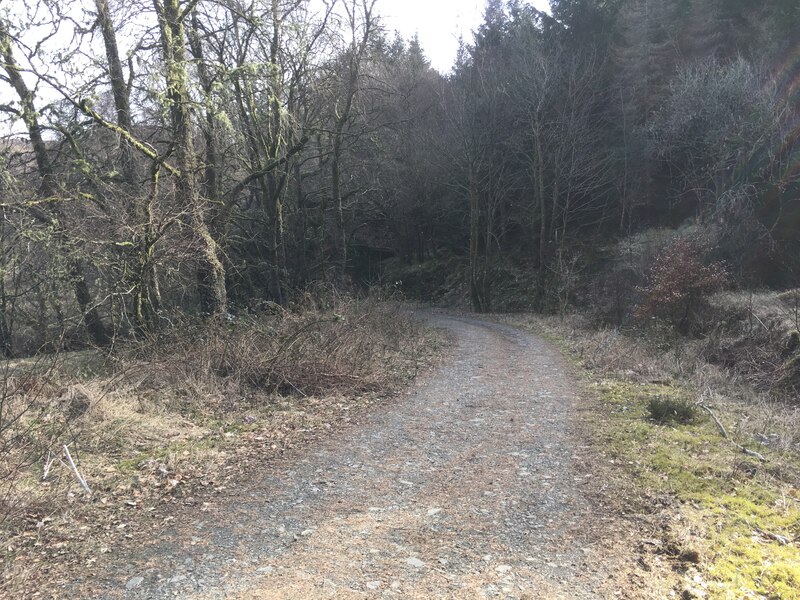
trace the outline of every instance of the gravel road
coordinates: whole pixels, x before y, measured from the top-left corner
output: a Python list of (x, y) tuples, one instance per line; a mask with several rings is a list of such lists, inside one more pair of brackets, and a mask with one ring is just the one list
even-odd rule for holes
[(230, 496), (207, 512), (198, 512), (132, 555), (116, 559), (108, 578), (71, 591), (70, 597), (151, 599), (170, 598), (596, 598), (610, 595), (604, 587), (616, 568), (605, 554), (613, 528), (606, 527), (591, 501), (592, 475), (579, 467), (582, 447), (573, 426), (578, 407), (576, 387), (558, 350), (532, 335), (507, 326), (427, 311), (420, 316), (452, 332), (456, 341), (451, 354), (438, 369), (420, 379), (407, 394), (372, 411), (360, 423), (260, 468)]

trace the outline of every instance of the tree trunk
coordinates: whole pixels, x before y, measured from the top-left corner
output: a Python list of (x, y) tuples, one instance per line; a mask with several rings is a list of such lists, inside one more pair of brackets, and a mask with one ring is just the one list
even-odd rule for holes
[(470, 164), (469, 177), (470, 225), (470, 231), (469, 254), (470, 258), (469, 275), (470, 302), (474, 311), (481, 313), (486, 311), (481, 278), (479, 271), (480, 245), (480, 210), (479, 193), (475, 179), (474, 166)]
[[(117, 116), (117, 123), (121, 129), (129, 133), (133, 132), (128, 86), (125, 81), (117, 43), (116, 34), (110, 12), (108, 0), (94, 0), (98, 13), (98, 22), (100, 26), (104, 43), (110, 80)], [(120, 140), (121, 146), (122, 170), (123, 178), (127, 184), (132, 185), (136, 183), (138, 179), (134, 150), (126, 138)]]
[(346, 227), (341, 186), (341, 163), (344, 129), (350, 119), (357, 92), (363, 57), (372, 31), (372, 11), (376, 0), (363, 0), (361, 4), (363, 11), (363, 29), (361, 38), (356, 37), (357, 27), (357, 4), (354, 0), (344, 8), (349, 16), (352, 36), (347, 67), (347, 78), (344, 101), (341, 111), (335, 110), (337, 117), (335, 123), (333, 137), (333, 153), (331, 165), (332, 201), (337, 212), (337, 219), (339, 239), (340, 264), (343, 274), (347, 268), (347, 246), (348, 238)]
[(9, 295), (6, 286), (6, 273), (12, 273), (12, 282), (14, 277), (13, 272), (9, 268), (9, 264), (13, 259), (13, 250), (6, 247), (6, 212), (4, 209), (0, 211), (0, 352), (4, 358), (11, 358), (13, 354), (13, 313), (14, 301)]
[(201, 310), (210, 315), (223, 314), (227, 309), (227, 297), (224, 267), (218, 256), (217, 245), (206, 224), (203, 206), (196, 175), (197, 161), (193, 138), (186, 56), (184, 20), (187, 14), (180, 9), (179, 0), (164, 0), (163, 6), (159, 0), (153, 0), (159, 17), (166, 73), (166, 95), (172, 123), (176, 162), (179, 173), (177, 179), (177, 195), (188, 214), (188, 221), (198, 252), (197, 282)]
[(297, 235), (300, 245), (298, 260), (298, 277), (301, 287), (305, 285), (309, 277), (307, 262), (308, 256), (308, 213), (303, 185), (303, 181), (300, 162), (296, 160), (292, 168), (295, 187), (295, 199), (299, 216), (299, 230)]
[[(278, 0), (272, 0), (271, 8), (273, 20), (272, 35), (270, 39), (270, 97), (267, 118), (261, 120), (250, 83), (238, 77), (234, 79), (234, 96), (242, 125), (252, 169), (257, 176), (255, 180), (258, 190), (257, 197), (264, 219), (268, 267), (267, 280), (268, 293), (272, 300), (281, 305), (286, 304), (286, 273), (285, 230), (283, 214), (283, 193), (285, 189), (287, 177), (286, 171), (274, 172), (285, 163), (279, 160), (284, 141), (281, 104), (279, 96), (282, 83), (279, 67), (282, 19)], [(300, 149), (295, 147), (288, 151), (286, 157)]]
[(200, 33), (200, 27), (197, 15), (193, 12), (188, 36), (190, 49), (197, 66), (197, 71), (204, 98), (205, 128), (203, 132), (205, 147), (204, 180), (203, 185), (204, 193), (214, 206), (215, 211), (221, 209), (218, 205), (221, 198), (218, 174), (219, 169), (218, 162), (217, 137), (217, 117), (213, 102), (213, 82), (206, 63)]
[(133, 305), (133, 319), (138, 330), (147, 331), (153, 327), (157, 319), (161, 301), (158, 283), (158, 275), (153, 258), (153, 253), (156, 241), (155, 225), (153, 215), (153, 205), (158, 195), (160, 169), (156, 163), (153, 169), (150, 195), (145, 206), (144, 215), (143, 231), (139, 237), (137, 248), (137, 256), (138, 262), (134, 280)]
[[(276, 302), (283, 306), (286, 302), (285, 285), (286, 274), (285, 235), (283, 211), (283, 195), (286, 178), (282, 171), (279, 175), (274, 169), (266, 175), (270, 194), (267, 199), (271, 216), (269, 241), (273, 276), (273, 293)], [(280, 0), (272, 0), (272, 38), (270, 44), (270, 60), (271, 64), (270, 75), (271, 94), (268, 148), (268, 160), (274, 160), (278, 158), (284, 137), (281, 98), (283, 84), (281, 75), (280, 54), (283, 21), (280, 12)]]
[(338, 243), (339, 249), (340, 267), (344, 273), (347, 267), (347, 238), (344, 215), (343, 201), (341, 189), (340, 174), (340, 167), (343, 123), (337, 124), (337, 128), (334, 136), (333, 145), (333, 153), (331, 165), (332, 199), (334, 208), (336, 209), (336, 219), (339, 237)]
[(538, 310), (542, 310), (544, 305), (546, 278), (546, 272), (548, 260), (547, 255), (547, 233), (548, 229), (547, 206), (545, 194), (544, 171), (544, 161), (540, 130), (538, 120), (533, 126), (534, 148), (534, 174), (535, 180), (534, 185), (536, 192), (540, 223), (539, 230), (538, 268), (537, 285), (534, 301), (534, 305)]
[[(152, 260), (153, 246), (153, 221), (152, 206), (158, 187), (158, 165), (154, 167), (151, 195), (144, 206), (137, 202), (132, 203), (128, 211), (137, 229), (135, 264), (132, 277), (133, 293), (130, 310), (133, 322), (137, 330), (146, 331), (154, 327), (159, 307), (156, 266)], [(94, 0), (103, 37), (111, 85), (117, 116), (117, 125), (125, 132), (132, 134), (133, 130), (130, 105), (130, 94), (124, 78), (113, 21), (111, 15), (108, 0)], [(128, 186), (138, 184), (140, 178), (135, 157), (135, 150), (129, 141), (124, 137), (120, 139), (123, 177)], [(141, 224), (143, 231), (137, 232)]]

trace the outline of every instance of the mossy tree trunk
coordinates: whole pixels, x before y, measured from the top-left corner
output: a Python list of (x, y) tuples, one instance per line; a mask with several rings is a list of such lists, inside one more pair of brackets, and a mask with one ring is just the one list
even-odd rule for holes
[[(153, 202), (158, 189), (159, 166), (155, 165), (152, 174), (151, 193), (143, 203), (135, 199), (127, 206), (128, 215), (133, 221), (132, 225), (135, 229), (135, 267), (132, 271), (130, 284), (133, 290), (130, 312), (135, 327), (141, 331), (150, 330), (155, 326), (160, 303), (156, 265), (153, 260), (154, 244), (154, 225)], [(100, 28), (103, 36), (107, 66), (117, 118), (117, 125), (122, 132), (126, 132), (129, 136), (119, 134), (123, 181), (130, 187), (140, 183), (140, 174), (137, 167), (136, 150), (130, 141), (134, 133), (130, 104), (130, 89), (125, 80), (115, 29), (108, 0), (95, 0)]]
[(186, 41), (184, 21), (194, 8), (197, 2), (193, 0), (182, 7), (179, 0), (153, 0), (159, 19), (166, 83), (166, 95), (172, 125), (176, 164), (178, 171), (176, 186), (179, 200), (185, 212), (198, 255), (197, 278), (200, 307), (203, 312), (210, 315), (223, 314), (227, 309), (227, 296), (224, 267), (218, 255), (218, 248), (205, 220), (205, 209), (197, 178), (197, 159), (193, 137), (193, 129), (186, 58)]
[[(123, 130), (129, 133), (133, 133), (133, 128), (130, 104), (130, 91), (125, 79), (114, 26), (109, 6), (108, 0), (94, 0), (98, 13), (98, 23), (100, 27), (104, 43), (108, 71), (117, 118), (117, 125)], [(120, 141), (122, 164), (122, 174), (125, 181), (128, 185), (135, 185), (138, 180), (137, 166), (134, 149), (127, 139), (123, 137)]]

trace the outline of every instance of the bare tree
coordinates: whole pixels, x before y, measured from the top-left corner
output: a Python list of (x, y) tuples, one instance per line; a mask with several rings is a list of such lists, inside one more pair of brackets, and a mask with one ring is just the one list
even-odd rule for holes
[[(27, 131), (35, 158), (40, 182), (38, 195), (44, 202), (28, 202), (27, 211), (41, 224), (52, 228), (58, 238), (66, 248), (67, 233), (61, 222), (61, 211), (58, 203), (62, 198), (56, 182), (54, 170), (51, 163), (35, 103), (34, 93), (30, 90), (22, 75), (21, 69), (14, 56), (12, 38), (5, 22), (0, 18), (0, 53), (2, 57), (5, 74), (2, 78), (13, 90), (17, 95), (20, 107), (17, 113), (21, 118)], [(104, 345), (109, 342), (109, 335), (93, 299), (85, 273), (83, 261), (73, 253), (67, 252), (69, 274), (77, 303), (83, 316), (89, 336), (95, 344)], [(48, 208), (41, 208), (42, 204)]]
[(339, 76), (341, 80), (341, 87), (334, 100), (333, 114), (334, 120), (331, 135), (332, 150), (331, 165), (331, 199), (337, 215), (339, 242), (339, 252), (342, 271), (347, 269), (347, 248), (348, 240), (343, 203), (343, 197), (341, 179), (341, 163), (345, 140), (345, 129), (352, 115), (354, 104), (359, 88), (359, 80), (371, 35), (375, 25), (373, 13), (376, 0), (347, 0), (342, 4), (346, 14), (346, 22), (349, 39), (343, 53), (343, 67)]
[(185, 22), (197, 4), (197, 0), (182, 3), (178, 0), (152, 0), (158, 17), (164, 65), (166, 88), (166, 100), (168, 104), (172, 127), (173, 141), (177, 167), (176, 184), (177, 195), (186, 212), (188, 221), (198, 252), (198, 269), (197, 273), (200, 304), (203, 311), (213, 315), (224, 313), (227, 309), (227, 296), (224, 267), (219, 257), (217, 244), (210, 232), (206, 220), (206, 207), (197, 178), (197, 154), (195, 148), (189, 79), (187, 70)]

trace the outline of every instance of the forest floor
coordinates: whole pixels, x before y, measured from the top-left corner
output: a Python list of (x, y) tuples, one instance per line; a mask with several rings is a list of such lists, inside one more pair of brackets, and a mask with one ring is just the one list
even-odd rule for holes
[(577, 372), (551, 343), (513, 327), (430, 311), (420, 312), (431, 324), (449, 331), (455, 340), (443, 363), (393, 400), (372, 406), (349, 424), (261, 464), (251, 460), (246, 471), (220, 489), (177, 506), (149, 535), (130, 540), (121, 551), (101, 556), (89, 569), (78, 567), (53, 596), (76, 598), (480, 598), (666, 598), (697, 559), (690, 553), (664, 549), (658, 520), (640, 509), (628, 481), (591, 432), (598, 404), (583, 393)]

